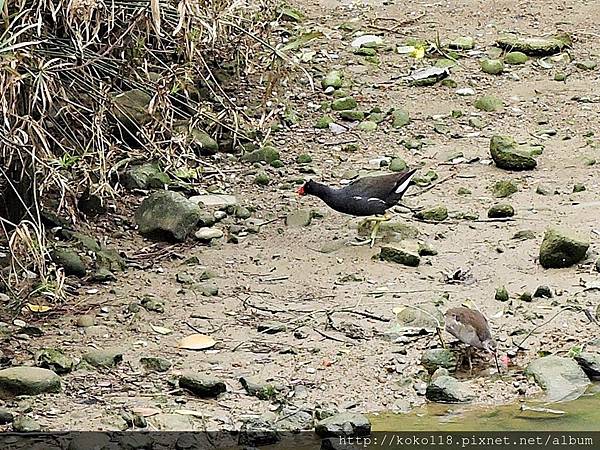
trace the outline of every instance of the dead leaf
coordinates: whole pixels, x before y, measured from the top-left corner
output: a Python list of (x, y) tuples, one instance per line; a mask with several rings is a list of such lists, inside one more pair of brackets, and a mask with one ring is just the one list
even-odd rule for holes
[(200, 334), (193, 334), (182, 339), (178, 344), (179, 348), (191, 350), (201, 350), (208, 349), (214, 346), (217, 342), (211, 337), (206, 335)]
[(132, 408), (132, 412), (137, 415), (145, 417), (150, 417), (158, 414), (161, 413), (161, 410), (155, 408), (145, 407), (135, 407), (137, 408)]
[(190, 410), (178, 410), (174, 411), (176, 414), (192, 416), (197, 417), (201, 417), (199, 418), (205, 417), (205, 414), (202, 413), (198, 411)]
[(27, 306), (32, 312), (43, 313), (48, 311), (51, 310), (51, 307), (49, 306), (33, 304), (28, 303)]
[(155, 332), (162, 335), (167, 335), (172, 333), (173, 331), (171, 329), (159, 326), (157, 326), (150, 324), (150, 326), (154, 332)]

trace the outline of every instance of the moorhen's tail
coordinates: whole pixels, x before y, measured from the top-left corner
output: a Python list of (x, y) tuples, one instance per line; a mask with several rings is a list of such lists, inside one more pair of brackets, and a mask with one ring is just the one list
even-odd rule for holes
[(389, 195), (385, 200), (388, 205), (393, 206), (398, 203), (411, 184), (413, 177), (418, 169), (414, 169), (402, 174), (395, 183), (393, 188)]

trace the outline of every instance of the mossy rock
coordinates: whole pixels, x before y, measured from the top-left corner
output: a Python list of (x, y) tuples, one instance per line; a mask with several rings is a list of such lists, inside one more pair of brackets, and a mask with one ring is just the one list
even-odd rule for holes
[(533, 170), (537, 165), (536, 160), (528, 153), (521, 150), (516, 142), (511, 136), (496, 135), (491, 138), (490, 145), (490, 150), (491, 156), (498, 168), (514, 171)]
[(150, 189), (159, 189), (170, 183), (170, 179), (168, 175), (162, 171), (157, 163), (149, 163), (145, 164), (132, 166), (127, 170), (125, 172), (123, 178), (123, 184), (128, 190), (139, 189), (145, 190)]
[(405, 171), (408, 167), (408, 166), (405, 160), (401, 158), (397, 157), (391, 160), (388, 169), (393, 172), (401, 172)]
[(518, 51), (528, 55), (541, 56), (555, 54), (561, 52), (564, 48), (573, 45), (569, 34), (564, 33), (555, 36), (543, 38), (539, 37), (520, 36), (515, 34), (507, 34), (498, 38), (496, 42), (498, 46), (511, 52)]
[(133, 89), (117, 95), (113, 97), (113, 113), (115, 118), (122, 126), (133, 134), (141, 127), (150, 122), (152, 118), (149, 112), (149, 106), (152, 97), (147, 93), (139, 89)]
[(332, 70), (322, 79), (321, 84), (324, 90), (325, 88), (332, 87), (335, 89), (342, 87), (343, 81), (343, 76), (341, 72), (337, 70)]
[(488, 218), (506, 218), (514, 216), (515, 212), (513, 207), (509, 204), (496, 204), (489, 208), (487, 215), (488, 215)]
[(278, 150), (274, 146), (266, 145), (258, 150), (242, 155), (242, 161), (254, 163), (255, 162), (262, 162), (271, 163), (276, 160), (280, 160), (280, 155)]
[(360, 121), (364, 120), (365, 116), (365, 114), (363, 111), (351, 110), (340, 111), (340, 117), (345, 120), (352, 121)]
[(314, 126), (315, 128), (320, 129), (328, 129), (330, 124), (335, 122), (334, 118), (329, 115), (325, 115), (320, 118), (317, 121)]
[(447, 208), (443, 205), (436, 205), (438, 206), (421, 211), (417, 212), (415, 215), (418, 219), (427, 221), (432, 222), (442, 222), (448, 218), (448, 212)]
[(569, 267), (579, 262), (584, 259), (590, 244), (590, 242), (570, 231), (554, 229), (546, 230), (540, 249), (539, 256), (540, 264), (545, 268), (560, 268)]
[(495, 183), (492, 187), (492, 191), (494, 195), (494, 197), (499, 198), (505, 198), (510, 196), (518, 191), (518, 187), (513, 181), (509, 180), (500, 180)]
[(80, 277), (84, 277), (87, 272), (87, 268), (82, 258), (73, 250), (65, 248), (55, 248), (52, 252), (52, 261), (63, 268), (65, 274)]
[(495, 300), (503, 302), (507, 302), (509, 299), (509, 294), (505, 286), (501, 286), (496, 289), (495, 296)]
[(206, 131), (193, 125), (188, 121), (179, 121), (174, 126), (174, 133), (183, 137), (188, 145), (201, 155), (206, 156), (214, 155), (218, 152), (219, 148), (217, 141), (210, 136)]
[(392, 128), (401, 128), (409, 124), (411, 120), (410, 115), (408, 111), (403, 109), (394, 109), (391, 114), (392, 116)]
[(411, 267), (417, 267), (420, 263), (420, 257), (418, 252), (414, 252), (403, 248), (399, 246), (388, 245), (381, 248), (380, 250), (379, 259), (383, 261), (392, 262), (394, 263)]
[(451, 350), (442, 348), (432, 349), (424, 351), (421, 357), (421, 363), (427, 370), (431, 374), (440, 368), (444, 368), (449, 371), (453, 371), (456, 369), (457, 361), (455, 354)]
[(504, 64), (501, 60), (495, 59), (485, 59), (480, 61), (480, 65), (483, 72), (488, 74), (497, 75), (503, 73), (504, 69)]
[(463, 36), (455, 39), (448, 43), (448, 48), (462, 50), (472, 50), (475, 45), (475, 41), (473, 37), (467, 36)]
[(361, 131), (370, 132), (376, 131), (378, 127), (377, 123), (369, 120), (362, 121), (364, 122), (359, 123), (356, 129)]
[(355, 109), (358, 105), (356, 101), (353, 97), (343, 97), (334, 100), (331, 105), (332, 110), (336, 111), (340, 111), (351, 110)]
[(51, 370), (58, 374), (65, 374), (71, 372), (74, 366), (74, 360), (70, 357), (66, 355), (59, 349), (48, 348), (37, 351), (34, 357), (36, 366)]
[(473, 105), (475, 108), (485, 112), (494, 112), (504, 107), (502, 100), (494, 96), (490, 95), (485, 95), (475, 100)]
[(529, 60), (529, 58), (525, 53), (518, 51), (514, 51), (506, 54), (504, 60), (507, 64), (515, 65), (519, 65), (524, 64)]

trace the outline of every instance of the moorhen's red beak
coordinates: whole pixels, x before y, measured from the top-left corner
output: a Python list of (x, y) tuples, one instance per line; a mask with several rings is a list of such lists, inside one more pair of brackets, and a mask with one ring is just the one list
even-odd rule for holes
[(300, 196), (304, 196), (305, 194), (304, 185), (300, 187), (297, 191), (298, 195)]

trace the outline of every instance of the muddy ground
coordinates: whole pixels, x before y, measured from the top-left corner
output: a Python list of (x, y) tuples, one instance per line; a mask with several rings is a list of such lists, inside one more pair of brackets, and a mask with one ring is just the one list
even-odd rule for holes
[[(597, 251), (600, 212), (598, 166), (587, 166), (585, 157), (600, 159), (598, 143), (600, 104), (573, 101), (574, 96), (600, 97), (599, 71), (566, 66), (567, 82), (554, 81), (555, 69), (542, 69), (532, 60), (496, 76), (481, 73), (478, 55), (462, 58), (450, 76), (462, 87), (474, 88), (476, 97), (460, 97), (451, 86), (411, 87), (394, 78), (409, 72), (411, 65), (427, 63), (393, 52), (379, 52), (379, 67), (350, 52), (352, 33), (339, 30), (339, 24), (358, 17), (362, 32), (381, 32), (387, 43), (400, 45), (409, 37), (446, 40), (461, 36), (474, 36), (477, 50), (486, 51), (501, 32), (511, 30), (536, 35), (567, 31), (576, 39), (571, 55), (575, 60), (600, 59), (600, 5), (590, 1), (494, 1), (389, 2), (303, 1), (297, 4), (309, 17), (298, 29), (319, 29), (327, 36), (308, 45), (317, 53), (306, 67), (314, 73), (340, 68), (353, 83), (350, 89), (362, 109), (400, 107), (409, 110), (413, 122), (398, 131), (383, 123), (376, 132), (333, 133), (312, 128), (322, 113), (311, 107), (327, 100), (318, 83), (314, 94), (302, 82), (289, 86), (290, 104), (299, 115), (299, 124), (273, 135), (286, 166), (270, 170), (271, 184), (265, 188), (253, 185), (252, 167), (240, 163), (233, 166), (232, 177), (220, 181), (223, 192), (236, 195), (242, 204), (254, 207), (253, 219), (271, 220), (299, 208), (313, 208), (324, 215), (307, 227), (289, 228), (280, 219), (263, 226), (258, 234), (248, 234), (237, 244), (223, 242), (209, 247), (193, 242), (172, 247), (146, 241), (128, 226), (141, 196), (116, 205), (119, 212), (82, 230), (103, 237), (139, 263), (107, 285), (81, 285), (67, 316), (38, 323), (45, 336), (10, 342), (15, 363), (32, 364), (32, 353), (43, 347), (59, 347), (75, 358), (91, 348), (123, 347), (124, 362), (112, 370), (78, 370), (63, 377), (63, 393), (4, 402), (10, 410), (29, 412), (48, 429), (109, 430), (125, 426), (120, 412), (146, 406), (166, 415), (179, 412), (185, 423), (166, 424), (166, 428), (189, 427), (216, 429), (238, 425), (242, 417), (276, 410), (278, 403), (247, 396), (238, 380), (242, 374), (274, 379), (291, 389), (286, 402), (311, 409), (322, 403), (363, 412), (412, 409), (426, 401), (418, 391), (425, 372), (419, 361), (424, 349), (440, 345), (435, 335), (407, 338), (405, 343), (392, 343), (383, 336), (394, 320), (393, 307), (437, 300), (448, 292), (441, 310), (470, 299), (489, 317), (503, 353), (514, 347), (524, 334), (549, 319), (570, 301), (595, 311), (600, 299), (597, 290), (585, 292), (581, 283), (599, 279), (592, 269), (594, 258), (569, 269), (543, 270), (536, 259), (545, 228), (558, 225), (576, 230), (592, 240), (591, 256)], [(358, 220), (332, 211), (315, 198), (298, 198), (293, 187), (279, 185), (304, 176), (294, 158), (303, 152), (312, 155), (315, 178), (336, 185), (348, 169), (370, 169), (369, 160), (383, 156), (401, 156), (412, 166), (436, 170), (442, 183), (425, 192), (412, 188), (405, 204), (418, 208), (444, 203), (452, 216), (441, 224), (422, 223), (401, 209), (401, 217), (439, 252), (413, 268), (372, 260), (379, 247), (345, 245), (328, 254), (317, 251), (326, 245), (355, 240)], [(598, 328), (583, 313), (564, 311), (530, 337), (502, 380), (493, 375), (493, 364), (484, 358), (472, 374), (460, 373), (477, 392), (477, 403), (502, 404), (534, 395), (539, 389), (523, 378), (522, 369), (541, 350), (561, 354), (598, 336)], [(546, 146), (535, 171), (507, 172), (488, 164), (490, 136), (501, 133)], [(488, 208), (496, 202), (489, 187), (498, 180), (516, 181), (519, 191), (506, 200), (517, 210), (512, 222), (467, 221), (453, 218), (456, 212), (475, 212), (484, 220)], [(216, 400), (202, 400), (180, 391), (172, 382), (185, 369), (220, 377), (229, 390)], [(205, 268), (217, 273), (218, 296), (206, 297), (178, 282), (175, 275), (185, 272), (196, 278)], [(194, 332), (192, 328), (211, 335), (218, 342), (213, 350), (197, 352), (177, 349), (179, 339)], [(135, 318), (126, 310), (129, 303), (148, 292), (166, 300), (164, 314), (142, 310)], [(479, 94), (497, 95), (507, 106), (497, 113), (481, 113), (471, 105)], [(168, 373), (146, 373), (139, 362), (139, 356), (163, 356), (174, 364)], [(549, 285), (556, 296), (527, 303), (516, 297), (541, 285)], [(287, 324), (287, 330), (276, 334), (258, 333), (257, 326), (274, 320)], [(455, 151), (481, 160), (472, 163), (448, 164), (444, 156)], [(421, 136), (430, 143), (418, 151), (407, 150), (400, 141)], [(466, 282), (448, 283), (443, 274), (468, 269), (472, 275)], [(96, 327), (76, 327), (77, 317), (85, 312), (96, 316)], [(512, 299), (505, 304), (494, 299), (495, 288), (505, 285)], [(519, 230), (533, 230), (535, 239), (513, 240)], [(469, 117), (479, 117), (487, 124), (480, 130), (468, 126)], [(452, 130), (447, 136), (433, 131), (437, 119)], [(162, 337), (149, 324), (170, 328), (174, 333)], [(341, 150), (348, 140), (360, 145), (352, 154)], [(196, 255), (201, 265), (184, 266), (183, 259)], [(535, 192), (541, 184), (557, 194), (541, 195)], [(556, 135), (537, 136), (541, 129), (556, 129)], [(155, 416), (147, 418), (151, 427), (161, 427)], [(584, 184), (586, 191), (572, 193), (576, 183)], [(471, 190), (471, 195), (458, 195), (459, 187)], [(452, 110), (463, 111), (463, 117), (451, 118)]]

